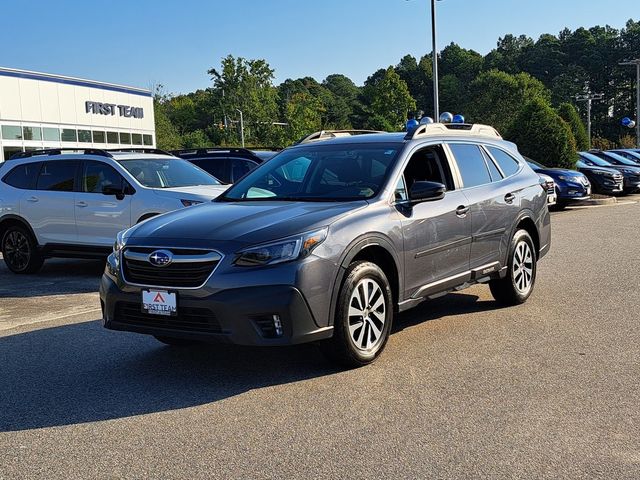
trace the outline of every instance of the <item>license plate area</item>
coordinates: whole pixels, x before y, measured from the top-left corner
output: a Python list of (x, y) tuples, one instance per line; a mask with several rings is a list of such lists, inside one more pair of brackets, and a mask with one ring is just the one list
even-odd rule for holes
[(177, 316), (177, 293), (164, 290), (156, 290), (150, 289), (148, 290), (142, 290), (142, 297), (141, 308), (142, 312), (153, 315), (168, 316)]

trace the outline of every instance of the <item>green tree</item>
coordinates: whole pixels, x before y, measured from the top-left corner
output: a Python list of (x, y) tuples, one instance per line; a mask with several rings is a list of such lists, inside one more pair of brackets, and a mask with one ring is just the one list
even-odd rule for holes
[(500, 132), (507, 130), (525, 104), (535, 99), (540, 99), (548, 103), (551, 95), (540, 81), (525, 73), (520, 73), (514, 75), (499, 71), (492, 70), (482, 73), (471, 83), (469, 91), (469, 98), (465, 109), (467, 120), (476, 123), (485, 123), (493, 126)]
[(273, 124), (278, 118), (278, 95), (277, 90), (273, 85), (274, 71), (264, 59), (248, 60), (241, 57), (236, 58), (230, 55), (223, 59), (220, 70), (213, 68), (208, 71), (212, 78), (214, 85), (214, 91), (218, 94), (223, 115), (227, 120), (227, 124), (231, 123), (237, 127), (235, 138), (239, 138), (239, 109), (243, 112), (245, 127), (245, 135), (247, 143), (259, 144), (271, 135), (274, 128)]
[(521, 153), (545, 165), (567, 168), (574, 168), (577, 159), (576, 150), (576, 143), (568, 124), (541, 98), (535, 98), (524, 106), (511, 126), (506, 132), (505, 138), (516, 143)]
[(308, 93), (295, 93), (287, 104), (285, 118), (288, 125), (289, 139), (289, 144), (311, 133), (321, 130), (322, 115), (324, 112), (324, 107), (320, 101)]
[(581, 151), (589, 149), (589, 143), (588, 134), (585, 126), (581, 119), (577, 110), (571, 103), (562, 103), (557, 110), (560, 116), (569, 126), (575, 139), (577, 149)]
[(370, 122), (374, 122), (385, 127), (384, 130), (399, 130), (403, 128), (409, 112), (415, 110), (416, 106), (415, 100), (411, 97), (407, 85), (395, 71), (393, 67), (389, 67), (385, 70), (377, 72), (365, 82), (363, 93), (364, 102), (371, 114)]
[(178, 149), (182, 147), (182, 139), (178, 131), (171, 121), (166, 112), (168, 103), (172, 97), (164, 93), (162, 85), (158, 85), (154, 92), (154, 113), (156, 140), (156, 146), (161, 149), (167, 150)]

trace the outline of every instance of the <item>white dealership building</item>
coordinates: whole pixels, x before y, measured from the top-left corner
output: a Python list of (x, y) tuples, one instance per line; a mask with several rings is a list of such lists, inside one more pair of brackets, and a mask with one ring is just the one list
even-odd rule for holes
[(149, 90), (71, 77), (0, 67), (0, 162), (9, 158), (16, 152), (47, 148), (88, 148), (155, 147), (155, 130), (152, 94)]

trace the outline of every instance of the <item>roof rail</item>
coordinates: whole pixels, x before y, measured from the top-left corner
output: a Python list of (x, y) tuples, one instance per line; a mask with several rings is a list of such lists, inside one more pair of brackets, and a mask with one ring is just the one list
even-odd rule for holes
[(346, 129), (344, 130), (324, 130), (313, 133), (304, 137), (296, 142), (294, 144), (302, 144), (325, 140), (343, 136), (348, 136), (372, 134), (388, 133), (383, 131), (354, 129)]
[(502, 137), (494, 127), (481, 124), (437, 123), (419, 125), (414, 131), (406, 133), (405, 139), (410, 140), (427, 136), (436, 135), (470, 135), (488, 137), (501, 139)]
[(63, 148), (42, 149), (22, 152), (18, 152), (11, 156), (9, 160), (13, 160), (43, 155), (61, 155), (67, 152), (108, 157), (113, 157), (107, 150), (92, 148)]
[(106, 151), (111, 152), (121, 152), (125, 153), (129, 152), (134, 153), (138, 153), (157, 154), (162, 155), (173, 156), (172, 154), (164, 150), (155, 148), (133, 147), (126, 147), (122, 148), (111, 148)]
[(198, 155), (198, 156), (210, 154), (221, 153), (233, 153), (241, 155), (251, 156), (255, 156), (253, 152), (247, 148), (233, 147), (209, 147), (205, 148), (196, 148), (186, 149), (172, 150), (171, 153), (178, 156), (183, 155)]

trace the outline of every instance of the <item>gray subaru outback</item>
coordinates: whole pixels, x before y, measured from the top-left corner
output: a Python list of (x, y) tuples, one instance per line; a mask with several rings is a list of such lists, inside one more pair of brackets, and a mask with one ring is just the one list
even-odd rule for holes
[(371, 363), (385, 348), (395, 314), (429, 299), (477, 283), (487, 283), (496, 301), (510, 306), (526, 301), (534, 289), (537, 262), (550, 248), (550, 222), (546, 194), (538, 179), (512, 143), (504, 141), (491, 126), (430, 124), (421, 126), (410, 134), (381, 133), (342, 137), (288, 148), (241, 179), (213, 202), (158, 216), (119, 233), (99, 287), (105, 328), (150, 334), (172, 346), (204, 341), (222, 341), (247, 345), (278, 345), (317, 342), (330, 358), (350, 367)]

